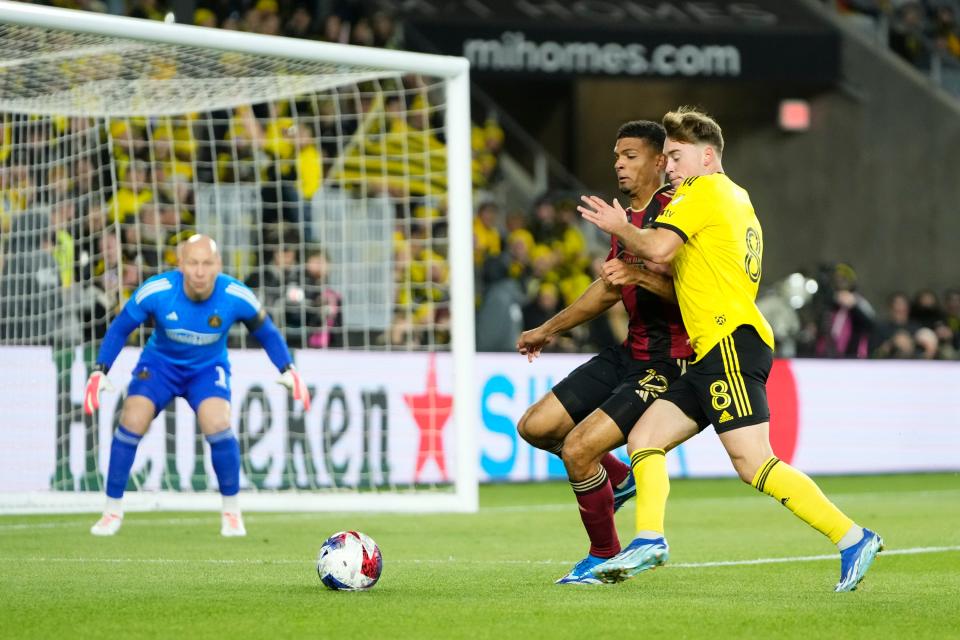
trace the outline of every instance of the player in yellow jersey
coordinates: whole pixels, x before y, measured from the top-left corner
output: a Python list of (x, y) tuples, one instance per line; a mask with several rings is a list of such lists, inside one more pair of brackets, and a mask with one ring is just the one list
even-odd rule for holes
[(762, 271), (763, 234), (747, 192), (727, 177), (722, 168), (723, 137), (719, 125), (706, 114), (686, 106), (665, 115), (667, 175), (678, 191), (650, 229), (640, 229), (628, 224), (624, 211), (616, 201), (612, 205), (595, 196), (583, 197), (582, 217), (621, 240), (629, 252), (657, 263), (673, 263), (675, 291), (696, 358), (686, 372), (643, 414), (627, 438), (637, 489), (637, 534), (632, 543), (612, 559), (594, 569), (594, 575), (606, 582), (618, 582), (666, 562), (669, 550), (664, 535), (664, 514), (669, 487), (664, 453), (713, 424), (740, 478), (778, 501), (837, 545), (841, 554), (841, 576), (835, 591), (855, 590), (884, 543), (876, 533), (860, 527), (833, 505), (809, 477), (774, 456), (769, 439), (769, 413), (765, 384), (773, 362), (773, 333), (754, 303)]

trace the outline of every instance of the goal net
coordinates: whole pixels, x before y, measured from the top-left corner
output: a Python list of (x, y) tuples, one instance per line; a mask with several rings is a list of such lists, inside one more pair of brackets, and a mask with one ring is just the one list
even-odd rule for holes
[[(0, 1), (0, 386), (0, 511), (99, 510), (112, 433), (118, 423), (123, 396), (105, 394), (99, 413), (88, 418), (81, 409), (84, 383), (107, 327), (139, 284), (154, 274), (176, 268), (175, 246), (193, 233), (211, 234), (221, 248), (225, 272), (247, 283), (270, 311), (314, 397), (307, 414), (289, 399), (266, 355), (240, 325), (230, 330), (232, 418), (242, 449), (242, 503), (245, 509), (475, 510), (477, 506), (476, 393), (471, 384), (474, 331), (468, 69), (465, 60), (189, 27)], [(139, 448), (125, 499), (128, 508), (214, 509), (219, 504), (209, 454), (187, 403), (181, 399), (162, 409)], [(118, 389), (124, 388), (151, 326), (136, 331), (108, 375)]]

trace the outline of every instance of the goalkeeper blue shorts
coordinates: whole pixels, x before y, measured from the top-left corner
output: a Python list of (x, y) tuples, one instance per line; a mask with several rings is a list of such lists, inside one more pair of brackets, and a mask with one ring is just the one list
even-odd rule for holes
[(176, 397), (184, 397), (195, 413), (203, 400), (212, 397), (223, 398), (229, 402), (231, 397), (229, 364), (222, 362), (199, 368), (194, 367), (186, 369), (148, 357), (141, 357), (133, 371), (132, 378), (127, 391), (128, 395), (139, 395), (151, 399), (158, 414)]

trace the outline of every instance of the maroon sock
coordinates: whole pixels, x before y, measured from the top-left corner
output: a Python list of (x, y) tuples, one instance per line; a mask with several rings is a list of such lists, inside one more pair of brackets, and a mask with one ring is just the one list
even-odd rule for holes
[(578, 503), (581, 518), (591, 543), (589, 553), (597, 557), (608, 558), (617, 554), (621, 549), (615, 525), (613, 505), (613, 489), (607, 477), (607, 473), (602, 467), (596, 475), (582, 482), (571, 482)]
[(611, 453), (607, 453), (601, 460), (600, 463), (605, 470), (611, 484), (614, 488), (619, 486), (631, 473), (631, 469), (629, 465), (621, 461)]

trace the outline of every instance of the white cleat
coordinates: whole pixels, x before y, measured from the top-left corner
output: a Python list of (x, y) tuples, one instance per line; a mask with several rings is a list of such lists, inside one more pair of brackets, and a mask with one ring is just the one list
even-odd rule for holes
[(116, 534), (122, 525), (123, 515), (119, 513), (111, 512), (104, 512), (102, 516), (90, 529), (91, 534), (97, 536), (112, 536)]
[(222, 518), (221, 535), (225, 537), (241, 537), (246, 536), (246, 531), (241, 513), (235, 512), (223, 511)]

